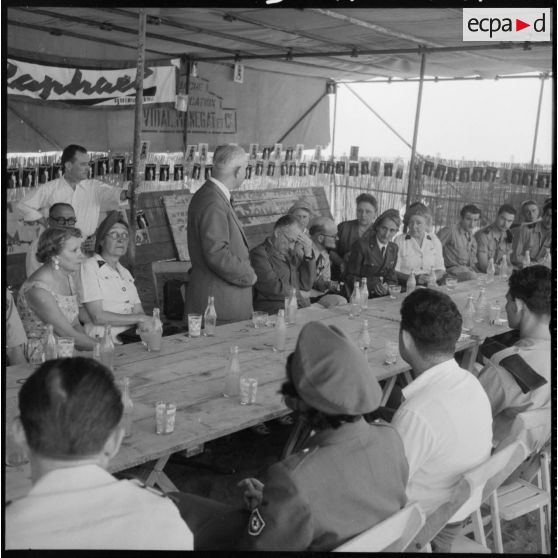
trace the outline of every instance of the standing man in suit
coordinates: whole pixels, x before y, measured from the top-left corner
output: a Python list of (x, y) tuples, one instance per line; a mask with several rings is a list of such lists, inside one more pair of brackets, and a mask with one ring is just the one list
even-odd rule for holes
[(231, 204), (230, 191), (238, 189), (244, 180), (247, 163), (245, 151), (239, 146), (230, 144), (216, 147), (213, 159), (212, 175), (193, 196), (188, 209), (188, 223), (187, 228), (188, 246), (192, 267), (186, 298), (186, 309), (188, 313), (204, 313), (209, 295), (214, 296), (218, 323), (227, 323), (250, 319), (252, 315), (252, 286), (256, 281), (256, 275), (250, 264), (247, 241), (240, 222)]

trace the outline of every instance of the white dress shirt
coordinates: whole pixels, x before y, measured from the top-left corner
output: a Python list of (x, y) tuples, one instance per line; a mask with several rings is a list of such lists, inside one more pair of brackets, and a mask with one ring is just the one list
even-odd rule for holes
[(7, 549), (125, 549), (148, 550), (193, 550), (193, 535), (171, 500), (151, 489), (143, 488), (135, 481), (119, 480), (97, 465), (90, 464), (50, 471), (38, 480), (26, 497), (11, 502), (5, 509), (5, 543)]
[[(431, 513), (448, 500), (461, 475), (484, 461), (490, 456), (492, 445), (492, 414), (488, 398), (478, 379), (467, 370), (461, 368), (453, 358), (428, 369), (402, 390), (405, 399), (391, 421), (402, 438), (409, 467), (409, 478), (407, 488), (408, 501), (416, 501), (427, 515)], [(455, 516), (451, 521), (458, 521), (465, 518)]]
[(420, 246), (416, 239), (407, 234), (400, 234), (394, 240), (398, 247), (398, 257), (395, 270), (404, 274), (410, 274), (413, 270), (417, 275), (425, 274), (429, 274), (432, 267), (436, 270), (440, 270), (445, 271), (442, 246), (440, 241), (434, 233), (426, 233), (423, 239), (422, 247)]
[(63, 177), (49, 181), (35, 189), (17, 204), (17, 209), (25, 221), (35, 221), (47, 216), (49, 208), (56, 203), (67, 203), (73, 206), (77, 221), (75, 227), (80, 229), (84, 238), (93, 234), (98, 226), (100, 213), (118, 209), (120, 202), (120, 189), (112, 187), (96, 179), (86, 179), (79, 182), (74, 190)]

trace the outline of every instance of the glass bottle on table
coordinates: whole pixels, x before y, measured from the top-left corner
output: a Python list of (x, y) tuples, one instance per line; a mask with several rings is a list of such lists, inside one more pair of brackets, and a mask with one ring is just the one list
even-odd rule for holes
[(125, 430), (124, 438), (129, 438), (132, 434), (134, 404), (130, 394), (130, 377), (124, 377), (122, 381), (122, 392), (123, 414), (123, 422)]
[(486, 281), (488, 285), (494, 281), (495, 271), (495, 267), (494, 260), (491, 256), (491, 258), (489, 258), (486, 271), (486, 276), (487, 274)]
[(355, 281), (352, 293), (350, 299), (350, 310), (349, 317), (355, 317), (359, 315), (361, 310), (360, 297), (360, 285), (359, 281)]
[(435, 289), (437, 285), (437, 281), (435, 272), (434, 267), (431, 267), (430, 270), (427, 280), (427, 287), (433, 289)]
[(93, 350), (92, 358), (97, 361), (102, 363), (101, 358), (101, 344), (99, 339), (97, 336), (96, 341)]
[(462, 330), (465, 332), (470, 332), (473, 330), (474, 326), (475, 304), (473, 300), (473, 294), (469, 294), (466, 305), (462, 313)]
[(274, 351), (280, 352), (285, 350), (286, 332), (285, 313), (283, 309), (279, 309), (277, 315), (276, 323), (275, 328), (275, 334)]
[(478, 323), (482, 323), (486, 319), (488, 311), (488, 302), (485, 294), (485, 290), (482, 286), (479, 290), (479, 295), (475, 305), (474, 321)]
[(111, 328), (111, 324), (105, 324), (104, 328), (104, 332), (102, 341), (100, 345), (100, 359), (102, 364), (103, 364), (112, 371), (114, 371), (114, 357), (115, 347), (112, 339)]
[(367, 278), (362, 276), (360, 286), (360, 299), (361, 309), (364, 310), (368, 309), (368, 301), (369, 295), (367, 283)]
[(413, 269), (410, 273), (406, 283), (406, 293), (407, 295), (414, 291), (416, 288), (416, 279), (414, 270)]
[(358, 347), (365, 353), (368, 348), (371, 342), (370, 335), (368, 329), (368, 320), (364, 319), (362, 323), (357, 342)]
[(291, 324), (295, 324), (297, 320), (297, 315), (298, 303), (296, 293), (296, 288), (291, 288), (289, 297), (287, 303), (286, 314), (286, 318), (287, 322)]
[(161, 319), (160, 318), (160, 309), (156, 307), (153, 310), (152, 318), (151, 323), (151, 331), (162, 331), (163, 328)]
[(226, 372), (225, 383), (223, 394), (225, 397), (230, 398), (235, 397), (239, 395), (240, 388), (239, 384), (240, 380), (240, 368), (238, 356), (238, 346), (232, 346), (230, 350), (230, 357)]
[(503, 256), (500, 263), (499, 270), (499, 276), (501, 281), (506, 281), (508, 278), (509, 271), (508, 270), (507, 257)]
[(206, 336), (211, 336), (215, 335), (215, 332), (217, 316), (214, 304), (214, 297), (209, 295), (208, 300), (208, 304), (204, 314), (204, 331)]
[(57, 345), (57, 341), (54, 333), (52, 324), (47, 324), (47, 328), (45, 334), (43, 342), (43, 351), (45, 360), (49, 360), (56, 359), (58, 355)]
[(528, 267), (531, 265), (530, 250), (526, 250), (523, 257), (523, 268)]

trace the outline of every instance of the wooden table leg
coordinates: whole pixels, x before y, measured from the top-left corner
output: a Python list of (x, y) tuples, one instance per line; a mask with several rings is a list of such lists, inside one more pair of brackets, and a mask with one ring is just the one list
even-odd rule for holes
[(147, 477), (144, 483), (148, 486), (152, 486), (157, 485), (163, 492), (178, 491), (178, 489), (164, 472), (164, 468), (170, 457), (170, 455), (166, 455), (157, 460), (152, 470)]
[(380, 406), (385, 406), (386, 403), (390, 396), (392, 391), (395, 384), (396, 378), (398, 376), (393, 376), (388, 379), (383, 391), (382, 397), (381, 399)]

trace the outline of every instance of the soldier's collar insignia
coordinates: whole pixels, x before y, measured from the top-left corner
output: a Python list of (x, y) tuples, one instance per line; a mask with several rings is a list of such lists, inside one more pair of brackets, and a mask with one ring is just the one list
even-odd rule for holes
[(249, 523), (248, 531), (249, 535), (254, 536), (258, 536), (263, 530), (265, 526), (265, 523), (258, 509), (256, 507), (252, 512), (250, 516)]

